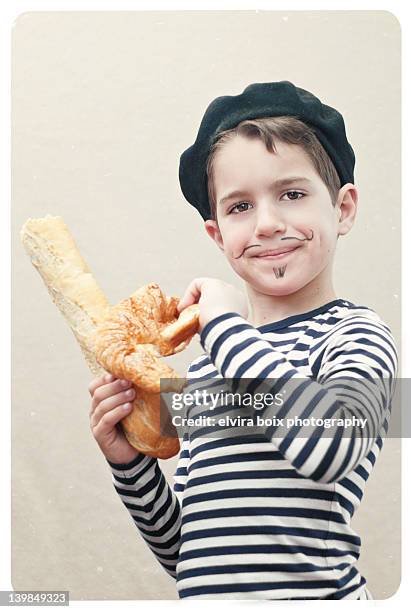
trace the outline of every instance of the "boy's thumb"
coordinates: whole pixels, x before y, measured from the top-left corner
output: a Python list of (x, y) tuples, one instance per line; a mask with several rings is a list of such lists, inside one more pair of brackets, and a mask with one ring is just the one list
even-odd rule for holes
[(179, 312), (189, 306), (198, 302), (198, 301), (201, 296), (201, 291), (202, 283), (204, 279), (200, 278), (195, 278), (190, 284), (187, 288), (185, 292), (177, 306)]
[(188, 302), (186, 297), (184, 296), (183, 296), (177, 305), (177, 310), (180, 312), (188, 306)]

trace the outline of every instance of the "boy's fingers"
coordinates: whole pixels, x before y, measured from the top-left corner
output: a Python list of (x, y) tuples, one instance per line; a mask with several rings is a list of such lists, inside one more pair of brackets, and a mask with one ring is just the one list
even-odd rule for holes
[(189, 306), (198, 302), (201, 295), (201, 289), (203, 284), (206, 279), (204, 277), (200, 277), (193, 280), (189, 285), (186, 290), (177, 307), (180, 312)]
[(114, 395), (113, 393), (99, 403), (94, 410), (91, 411), (90, 416), (90, 423), (92, 427), (96, 426), (105, 415), (108, 414), (118, 407), (127, 403), (132, 403), (135, 397), (135, 393), (133, 391), (131, 396), (128, 392), (124, 391), (120, 391)]
[(100, 386), (109, 382), (113, 382), (114, 378), (110, 373), (106, 373), (104, 374), (99, 376), (92, 380), (88, 387), (89, 392), (92, 397), (96, 389)]
[(119, 393), (124, 392), (132, 387), (132, 383), (129, 381), (121, 379), (116, 379), (111, 383), (105, 383), (97, 388), (94, 392), (92, 399), (91, 405), (90, 414), (93, 414), (97, 407), (114, 396)]
[(132, 402), (127, 402), (127, 407), (125, 408), (126, 403), (119, 406), (106, 413), (98, 420), (99, 421), (91, 426), (94, 432), (96, 437), (103, 436), (111, 431), (119, 421), (131, 411), (132, 406)]

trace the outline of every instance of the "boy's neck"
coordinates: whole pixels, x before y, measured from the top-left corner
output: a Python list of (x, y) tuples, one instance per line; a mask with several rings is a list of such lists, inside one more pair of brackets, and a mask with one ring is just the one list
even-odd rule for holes
[(279, 321), (290, 316), (301, 314), (315, 309), (336, 299), (337, 297), (332, 285), (326, 287), (320, 288), (314, 284), (310, 284), (297, 292), (283, 296), (271, 296), (259, 293), (247, 285), (247, 291), (250, 304), (250, 312), (248, 320), (255, 328), (265, 324)]

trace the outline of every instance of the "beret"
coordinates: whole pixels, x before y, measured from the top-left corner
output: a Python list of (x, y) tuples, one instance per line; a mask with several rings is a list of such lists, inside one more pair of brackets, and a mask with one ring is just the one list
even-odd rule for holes
[(212, 101), (207, 108), (200, 125), (195, 143), (184, 151), (180, 157), (179, 178), (181, 189), (186, 200), (198, 210), (204, 220), (211, 218), (211, 210), (208, 196), (206, 167), (209, 150), (220, 132), (236, 127), (242, 120), (279, 116), (294, 116), (311, 127), (334, 164), (342, 185), (354, 182), (354, 173), (355, 157), (354, 152), (347, 139), (343, 117), (337, 110), (324, 104), (310, 92), (297, 87), (288, 80), (279, 82), (257, 83), (247, 86), (241, 94), (232, 96), (221, 96)]

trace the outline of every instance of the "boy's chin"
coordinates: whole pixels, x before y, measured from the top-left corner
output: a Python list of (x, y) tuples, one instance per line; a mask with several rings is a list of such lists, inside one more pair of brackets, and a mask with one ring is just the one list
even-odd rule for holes
[(251, 290), (257, 293), (277, 297), (285, 296), (293, 294), (297, 292), (304, 287), (308, 283), (299, 283), (291, 279), (281, 278), (275, 278), (271, 283), (267, 282), (263, 283), (256, 283), (255, 280), (251, 281), (247, 280), (247, 284)]

